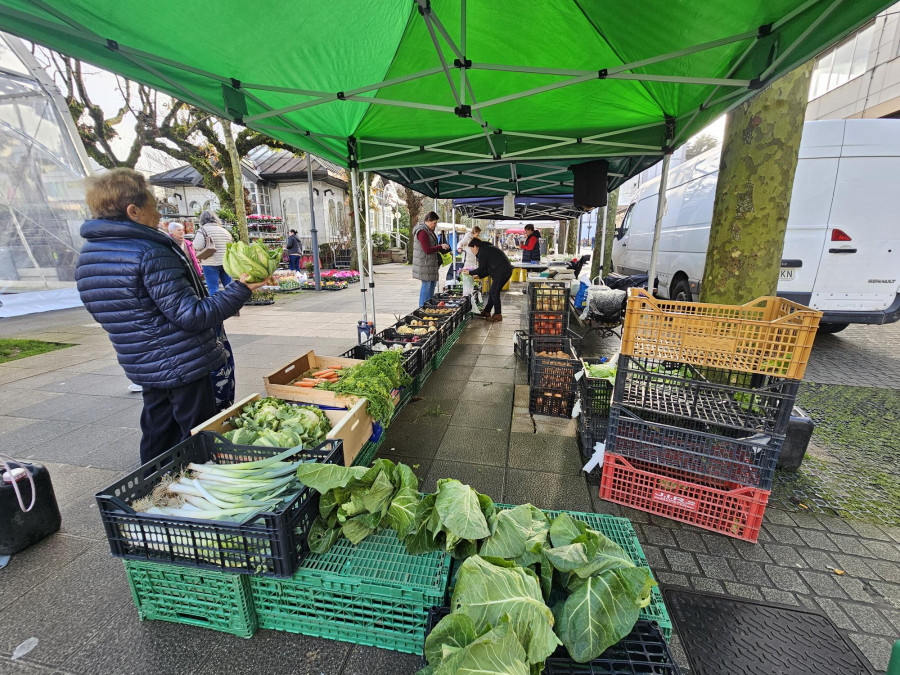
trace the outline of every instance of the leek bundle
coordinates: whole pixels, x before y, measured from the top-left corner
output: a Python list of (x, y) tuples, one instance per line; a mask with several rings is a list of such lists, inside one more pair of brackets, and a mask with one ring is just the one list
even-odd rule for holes
[(303, 461), (291, 462), (286, 460), (300, 450), (299, 445), (267, 459), (231, 464), (189, 464), (184, 471), (175, 475), (167, 474), (149, 496), (134, 503), (132, 507), (138, 512), (194, 519), (231, 521), (240, 523), (251, 522), (260, 512), (271, 511), (294, 496), (304, 486), (297, 480), (296, 471)]

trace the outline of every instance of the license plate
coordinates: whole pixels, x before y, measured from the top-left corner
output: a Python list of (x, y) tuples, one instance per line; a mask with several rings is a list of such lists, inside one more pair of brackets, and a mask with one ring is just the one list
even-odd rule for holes
[(795, 279), (796, 268), (789, 268), (781, 267), (780, 272), (779, 280), (786, 281), (791, 281)]

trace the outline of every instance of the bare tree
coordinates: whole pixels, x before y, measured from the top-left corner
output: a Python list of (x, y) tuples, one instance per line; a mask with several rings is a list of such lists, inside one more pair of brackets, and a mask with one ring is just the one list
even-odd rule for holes
[[(234, 212), (234, 196), (227, 188), (239, 167), (235, 166), (228, 152), (220, 119), (186, 103), (160, 94), (151, 88), (116, 76), (117, 88), (122, 97), (121, 106), (110, 116), (92, 97), (82, 62), (50, 50), (34, 46), (32, 52), (61, 89), (88, 156), (107, 169), (122, 167), (134, 168), (145, 149), (150, 148), (190, 165), (200, 174), (205, 188), (216, 194), (223, 208)], [(234, 137), (238, 155), (243, 158), (253, 149), (263, 145), (275, 148), (288, 148), (284, 143), (249, 129), (244, 129)], [(122, 137), (119, 130), (129, 114), (134, 118), (133, 139), (125, 152), (117, 151), (114, 141)]]
[(708, 133), (697, 135), (686, 147), (685, 152), (685, 160), (689, 160), (719, 145), (719, 139)]

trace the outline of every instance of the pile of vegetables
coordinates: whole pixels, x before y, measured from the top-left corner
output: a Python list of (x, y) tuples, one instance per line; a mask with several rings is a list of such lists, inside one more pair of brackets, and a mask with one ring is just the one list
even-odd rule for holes
[(562, 643), (576, 662), (593, 660), (631, 631), (655, 584), (646, 568), (637, 567), (616, 543), (565, 513), (551, 519), (541, 510), (528, 504), (505, 510), (498, 509), (490, 498), (453, 479), (439, 480), (435, 494), (418, 497), (418, 481), (406, 466), (379, 458), (371, 468), (302, 464), (297, 470), (299, 481), (321, 492), (320, 512), (309, 541), (315, 552), (326, 552), (342, 533), (355, 544), (371, 533), (390, 526), (413, 555), (441, 549), (463, 561), (457, 577), (449, 614), (433, 629), (424, 646), (428, 665), (419, 675), (449, 675), (460, 672), (532, 675), (542, 672), (544, 660)]
[(605, 363), (599, 364), (586, 364), (587, 377), (594, 379), (603, 379), (608, 380), (610, 384), (615, 385), (617, 366), (615, 361), (611, 360)]
[(270, 277), (278, 267), (282, 257), (281, 249), (271, 251), (260, 241), (258, 240), (249, 245), (239, 241), (227, 244), (223, 264), (225, 270), (231, 277), (238, 279), (245, 273), (249, 275), (248, 281), (252, 283), (260, 282)]
[(298, 387), (311, 388), (315, 387), (320, 384), (337, 383), (342, 373), (343, 365), (336, 365), (331, 367), (314, 372), (312, 370), (308, 371), (293, 381), (293, 385)]
[(174, 474), (167, 474), (148, 496), (131, 504), (136, 512), (196, 519), (229, 521), (242, 523), (251, 521), (262, 511), (274, 510), (282, 503), (290, 499), (304, 487), (298, 480), (296, 472), (303, 463), (286, 461), (291, 455), (297, 454), (298, 448), (292, 448), (270, 458), (234, 464), (190, 463), (184, 471)]
[(418, 348), (418, 346), (410, 342), (404, 345), (402, 344), (395, 344), (389, 345), (381, 342), (377, 342), (372, 346), (372, 350), (376, 352), (383, 352), (387, 351), (402, 352)]
[(327, 434), (331, 429), (331, 422), (322, 410), (314, 406), (303, 406), (293, 405), (277, 398), (267, 397), (253, 402), (244, 407), (239, 415), (230, 419), (233, 430), (225, 433), (224, 437), (236, 445), (250, 445), (295, 448), (299, 446), (306, 448), (314, 447), (325, 440)]
[(401, 335), (405, 335), (424, 336), (436, 330), (435, 326), (430, 325), (427, 327), (417, 327), (402, 325), (397, 327), (397, 333)]
[(560, 314), (556, 313), (549, 314), (535, 313), (533, 316), (533, 334), (538, 335), (563, 335), (564, 329), (564, 323)]
[(402, 357), (399, 352), (390, 350), (378, 353), (360, 364), (344, 369), (343, 374), (338, 381), (318, 385), (319, 387), (342, 394), (354, 395), (368, 399), (368, 412), (375, 420), (386, 426), (393, 416), (395, 405), (392, 392), (400, 387), (409, 385), (412, 381), (402, 366)]

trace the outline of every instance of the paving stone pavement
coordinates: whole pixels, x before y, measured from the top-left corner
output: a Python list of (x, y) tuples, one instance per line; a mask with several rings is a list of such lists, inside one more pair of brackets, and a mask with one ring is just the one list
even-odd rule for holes
[[(75, 347), (0, 366), (0, 451), (47, 462), (64, 519), (61, 532), (15, 556), (0, 574), (0, 674), (253, 673), (412, 675), (420, 664), (417, 656), (262, 630), (251, 641), (187, 626), (138, 621), (120, 561), (111, 558), (92, 494), (136, 465), (140, 396), (130, 393), (106, 337), (83, 309), (0, 321), (0, 336), (45, 337), (76, 343)], [(387, 431), (380, 455), (413, 465), (425, 491), (442, 477), (457, 477), (500, 501), (629, 517), (659, 582), (810, 608), (827, 614), (881, 672), (885, 670), (891, 643), (900, 636), (900, 529), (769, 508), (757, 546), (599, 500), (597, 490), (577, 472), (580, 461), (572, 422), (528, 415), (524, 367), (511, 358), (514, 332), (522, 318), (523, 298), (515, 289), (504, 298), (504, 321), (498, 325), (472, 320), (449, 357)], [(248, 308), (226, 324), (236, 354), (239, 396), (262, 390), (262, 376), (308, 349), (336, 355), (353, 345), (361, 306), (358, 287), (334, 293), (304, 293), (269, 307)], [(816, 345), (810, 369), (814, 381), (826, 381), (841, 353), (850, 352), (855, 360), (844, 384), (883, 381), (879, 368), (900, 351), (885, 344), (900, 334), (891, 326), (848, 330)], [(416, 306), (419, 284), (410, 281), (408, 266), (377, 267), (378, 322), (385, 325)], [(617, 339), (586, 337), (584, 354), (610, 354), (616, 347)], [(32, 636), (40, 639), (37, 648), (13, 663), (12, 649)], [(678, 662), (687, 665), (677, 634), (672, 644)]]

